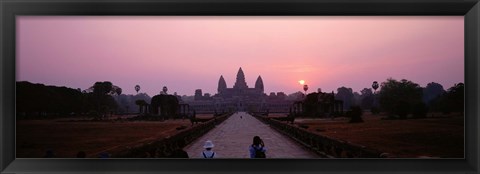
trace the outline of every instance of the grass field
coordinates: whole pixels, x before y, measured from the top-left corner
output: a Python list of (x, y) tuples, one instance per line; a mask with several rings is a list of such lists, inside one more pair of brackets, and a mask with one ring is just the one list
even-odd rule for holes
[[(295, 119), (295, 124), (308, 126), (308, 130), (323, 135), (365, 146), (402, 157), (415, 157), (423, 156), (449, 158), (463, 158), (464, 152), (464, 117), (459, 114), (454, 114), (443, 117), (420, 119), (396, 120), (384, 120), (382, 115), (371, 115), (367, 113), (363, 115), (364, 123), (348, 123), (348, 119), (343, 117), (333, 119), (322, 119), (300, 118)], [(120, 146), (132, 146), (143, 142), (165, 137), (177, 133), (176, 128), (180, 126), (191, 126), (189, 119), (182, 120), (150, 121), (135, 121), (131, 122), (123, 121), (114, 121), (96, 122), (66, 119), (57, 119), (55, 120), (21, 120), (17, 121), (16, 139), (17, 143), (17, 158), (42, 158), (45, 154), (46, 150), (50, 149), (54, 151), (55, 157), (68, 158), (74, 158), (79, 151), (85, 151), (88, 157), (97, 157), (99, 153)], [(211, 115), (197, 115), (197, 118), (207, 119), (214, 117)], [(268, 117), (281, 117), (286, 115), (278, 114), (273, 114)]]
[(296, 124), (308, 126), (308, 130), (316, 133), (350, 142), (354, 144), (362, 145), (401, 157), (411, 158), (422, 157), (463, 158), (464, 154), (464, 119), (463, 115), (457, 114), (453, 114), (443, 117), (419, 119), (395, 120), (391, 120), (381, 119), (385, 116), (378, 115), (364, 114), (363, 118), (365, 123), (348, 123), (348, 118), (322, 119), (295, 119)]
[[(73, 121), (69, 119), (43, 120), (21, 120), (17, 121), (16, 143), (17, 149), (16, 153), (18, 158), (40, 158), (44, 156), (47, 150), (54, 150), (55, 157), (66, 158), (74, 158), (79, 151), (84, 151), (90, 159), (97, 157), (99, 153), (120, 146), (132, 146), (143, 142), (157, 139), (169, 136), (179, 132), (175, 129), (180, 126), (191, 126), (189, 119), (181, 120), (167, 120), (162, 122), (156, 121), (135, 121), (131, 122), (123, 121), (104, 121), (100, 122), (80, 121), (83, 119)], [(214, 116), (204, 115), (197, 115), (202, 118), (208, 118)]]

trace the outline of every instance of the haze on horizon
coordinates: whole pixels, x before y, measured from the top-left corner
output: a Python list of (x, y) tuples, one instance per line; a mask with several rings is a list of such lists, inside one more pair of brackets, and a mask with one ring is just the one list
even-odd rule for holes
[(201, 90), (205, 93), (216, 94), (219, 77), (223, 75), (228, 87), (233, 87), (238, 69), (242, 67), (248, 87), (253, 87), (258, 76), (262, 77), (266, 93), (275, 92), (284, 92), (288, 94), (303, 90), (298, 81), (303, 80), (310, 86), (309, 92), (315, 91), (319, 88), (329, 92), (343, 86), (351, 88), (357, 92), (364, 88), (370, 88), (373, 81), (383, 82), (388, 78), (411, 80), (423, 87), (432, 82), (441, 83), (446, 90), (458, 82), (464, 82), (464, 16), (368, 16), (262, 17), (258, 16), (254, 17), (146, 16), (130, 17), (116, 16), (92, 16), (88, 17), (70, 16), (18, 16), (17, 21), (17, 81), (27, 81), (49, 85), (86, 89), (98, 81), (109, 81), (122, 88), (124, 94), (135, 94), (134, 86), (138, 84), (141, 88), (140, 92), (145, 92), (151, 96), (158, 94), (164, 85), (169, 88), (169, 93), (176, 92), (180, 95), (193, 95), (196, 88)]

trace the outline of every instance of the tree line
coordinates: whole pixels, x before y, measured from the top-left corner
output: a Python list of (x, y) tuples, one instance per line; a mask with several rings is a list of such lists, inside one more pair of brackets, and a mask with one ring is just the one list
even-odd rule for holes
[(454, 85), (446, 90), (444, 88), (441, 84), (433, 82), (429, 83), (426, 87), (422, 87), (416, 83), (405, 79), (399, 81), (391, 78), (390, 78), (380, 84), (380, 90), (376, 93), (370, 88), (365, 88), (359, 92), (353, 92), (351, 88), (343, 87), (338, 88), (335, 97), (336, 99), (343, 100), (345, 109), (351, 110), (352, 107), (358, 107), (364, 110), (371, 110), (372, 113), (385, 112), (390, 117), (404, 119), (409, 115), (419, 118), (425, 117), (428, 112), (439, 112), (447, 114), (453, 112), (464, 113), (464, 83), (459, 83)]
[[(122, 94), (122, 89), (108, 81), (95, 83), (89, 88), (85, 90), (64, 87), (48, 86), (41, 84), (35, 84), (24, 81), (22, 82), (16, 82), (16, 109), (18, 118), (39, 117), (61, 117), (69, 115), (88, 115), (100, 118), (104, 117), (109, 113), (134, 113), (141, 112), (142, 105), (146, 105), (152, 99), (145, 93), (138, 93), (140, 87), (135, 85), (136, 95), (128, 95)], [(417, 84), (411, 81), (404, 79), (399, 81), (391, 78), (381, 83), (379, 92), (373, 91), (372, 88), (364, 88), (358, 93), (349, 88), (343, 86), (337, 89), (335, 99), (343, 101), (343, 108), (350, 111), (352, 107), (357, 107), (363, 110), (371, 110), (372, 113), (385, 112), (391, 117), (405, 118), (409, 115), (416, 117), (425, 117), (427, 112), (440, 112), (444, 113), (457, 112), (464, 113), (464, 83), (459, 83), (445, 90), (442, 85), (434, 82), (429, 83), (426, 87), (421, 87)], [(286, 96), (287, 99), (297, 99), (304, 95), (301, 91)]]
[(121, 88), (107, 81), (94, 83), (91, 87), (82, 91), (81, 89), (74, 89), (65, 87), (49, 86), (22, 81), (23, 82), (16, 82), (16, 109), (18, 118), (41, 118), (62, 117), (76, 115), (82, 115), (91, 116), (97, 118), (101, 118), (113, 113), (118, 113), (137, 112), (139, 108), (135, 106), (135, 100), (141, 100), (150, 101), (150, 97), (146, 94), (142, 93), (135, 95), (124, 95)]

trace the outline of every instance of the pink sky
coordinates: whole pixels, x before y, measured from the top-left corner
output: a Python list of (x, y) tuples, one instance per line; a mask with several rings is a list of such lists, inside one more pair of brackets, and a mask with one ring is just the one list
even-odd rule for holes
[(17, 20), (17, 81), (27, 81), (51, 85), (85, 89), (91, 86), (97, 81), (109, 81), (122, 88), (124, 94), (135, 94), (134, 86), (138, 84), (142, 88), (140, 92), (145, 92), (152, 96), (158, 94), (163, 86), (167, 86), (170, 93), (193, 95), (196, 89), (202, 89), (204, 93), (216, 94), (219, 77), (223, 75), (229, 88), (233, 86), (238, 68), (242, 66), (248, 86), (253, 88), (258, 75), (262, 76), (266, 93), (283, 91), (288, 94), (302, 90), (299, 80), (305, 80), (312, 92), (321, 87), (323, 91), (332, 91), (344, 85), (358, 91), (366, 87), (370, 88), (373, 81), (383, 82), (388, 78), (411, 80), (423, 87), (430, 82), (439, 82), (446, 89), (460, 82), (464, 82), (464, 16), (442, 17), (386, 17), (371, 16), (357, 17), (335, 17), (331, 16), (299, 17), (171, 17), (164, 16), (136, 17), (61, 17), (19, 16)]

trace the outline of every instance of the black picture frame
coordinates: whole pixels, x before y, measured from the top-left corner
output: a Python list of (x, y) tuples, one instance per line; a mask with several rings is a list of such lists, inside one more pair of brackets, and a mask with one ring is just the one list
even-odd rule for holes
[[(468, 174), (479, 173), (479, 111), (479, 79), (480, 5), (477, 0), (202, 0), (66, 0), (0, 0), (0, 33), (1, 43), (0, 48), (1, 58), (0, 67), (0, 169), (2, 173), (187, 173), (354, 173), (459, 173)], [(23, 159), (15, 159), (15, 35), (16, 27), (15, 17), (19, 15), (178, 15), (183, 16), (202, 15), (213, 16), (217, 15), (252, 16), (260, 16), (271, 15), (279, 16), (328, 15), (399, 15), (418, 16), (431, 15), (435, 16), (450, 15), (465, 16), (465, 155), (465, 159), (279, 159), (263, 160), (241, 159), (216, 160), (174, 159)]]

